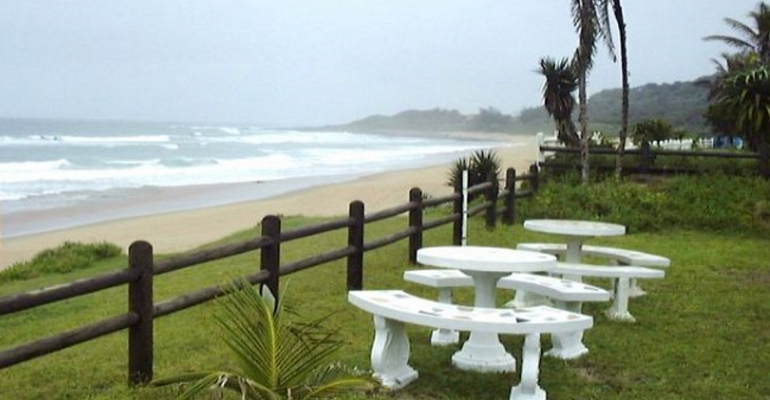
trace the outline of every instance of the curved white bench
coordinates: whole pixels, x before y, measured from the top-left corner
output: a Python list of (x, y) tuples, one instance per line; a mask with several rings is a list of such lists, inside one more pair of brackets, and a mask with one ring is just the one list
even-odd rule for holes
[[(581, 249), (582, 254), (595, 257), (606, 258), (616, 261), (619, 265), (632, 265), (650, 267), (658, 267), (665, 268), (670, 266), (670, 259), (661, 256), (643, 252), (612, 247), (584, 245)], [(566, 253), (566, 244), (556, 243), (519, 243), (516, 249), (535, 251), (547, 253), (555, 255), (562, 255)]]
[(663, 278), (665, 274), (664, 270), (650, 268), (639, 266), (604, 266), (576, 263), (570, 263), (558, 262), (556, 267), (548, 272), (555, 274), (559, 274), (563, 276), (576, 276), (580, 277), (587, 276), (592, 277), (609, 278), (613, 280), (613, 296), (614, 300), (611, 306), (607, 311), (607, 316), (611, 319), (628, 321), (633, 322), (635, 320), (628, 310), (629, 288), (631, 279), (656, 279)]
[[(503, 277), (498, 282), (497, 287), (517, 291), (517, 294), (527, 291), (526, 302), (512, 301), (506, 304), (506, 307), (518, 308), (536, 305), (544, 305), (536, 302), (537, 298), (529, 295), (533, 294), (546, 297), (546, 304), (550, 304), (549, 298), (557, 308), (577, 313), (581, 312), (582, 302), (601, 301), (610, 301), (610, 293), (601, 288), (586, 284), (554, 277), (522, 273), (516, 273)], [(438, 301), (447, 304), (452, 304), (452, 289), (458, 287), (473, 287), (473, 279), (459, 270), (445, 269), (406, 270), (403, 276), (404, 280), (436, 288), (438, 292)], [(560, 334), (552, 336), (553, 347), (545, 353), (547, 355), (563, 359), (572, 359), (587, 354), (588, 350), (582, 342), (583, 331), (577, 331), (566, 334)], [(447, 329), (435, 329), (431, 336), (431, 344), (440, 346), (454, 344), (459, 342), (459, 332)], [(520, 300), (526, 296), (516, 296)]]
[(512, 387), (510, 399), (515, 400), (545, 399), (545, 392), (538, 385), (541, 333), (554, 333), (588, 329), (594, 324), (591, 317), (546, 306), (540, 306), (523, 309), (503, 309), (468, 307), (442, 303), (414, 296), (399, 290), (363, 290), (348, 292), (348, 302), (374, 315), (375, 335), (371, 351), (371, 362), (374, 375), (386, 388), (397, 389), (403, 387), (418, 377), (419, 373), (409, 365), (410, 345), (404, 323), (462, 331), (479, 331), (500, 334), (526, 334), (522, 355), (521, 379), (519, 385)]
[[(582, 254), (611, 260), (615, 265), (629, 265), (651, 267), (666, 268), (670, 266), (670, 259), (665, 257), (648, 253), (638, 251), (612, 247), (584, 245), (581, 249)], [(524, 250), (537, 251), (559, 256), (566, 253), (566, 244), (554, 243), (521, 243), (517, 245), (517, 249)], [(630, 281), (629, 297), (639, 297), (647, 294), (638, 284), (635, 278)]]
[[(497, 286), (499, 288), (514, 290), (521, 290), (541, 295), (564, 302), (575, 302), (608, 301), (611, 296), (608, 292), (598, 287), (582, 283), (547, 276), (521, 273), (515, 273), (504, 277), (499, 280)], [(451, 289), (458, 287), (473, 287), (473, 281), (471, 277), (458, 270), (446, 269), (425, 269), (423, 270), (411, 270), (405, 271), (403, 276), (405, 280), (436, 288), (440, 290), (439, 302), (451, 303)]]

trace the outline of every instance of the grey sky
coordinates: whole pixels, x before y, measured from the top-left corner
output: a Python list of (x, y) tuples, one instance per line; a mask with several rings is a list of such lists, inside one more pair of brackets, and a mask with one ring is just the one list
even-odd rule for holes
[[(542, 79), (534, 71), (541, 56), (570, 56), (576, 44), (568, 0), (49, 0), (1, 0), (0, 5), (0, 117), (45, 117), (242, 122), (302, 125), (346, 122), (373, 114), (392, 114), (405, 109), (448, 108), (471, 114), (488, 105), (516, 115), (522, 108), (539, 104)], [(756, 0), (625, 0), (632, 86), (690, 80), (715, 71), (710, 59), (729, 49), (721, 44), (701, 40), (708, 34), (733, 34), (723, 22), (725, 16), (745, 21), (745, 15), (757, 5)], [(602, 47), (589, 80), (589, 92), (620, 86), (619, 64), (613, 64)]]

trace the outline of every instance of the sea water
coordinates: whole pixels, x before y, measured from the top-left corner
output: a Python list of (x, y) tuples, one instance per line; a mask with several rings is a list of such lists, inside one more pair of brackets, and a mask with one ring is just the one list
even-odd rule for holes
[(264, 128), (247, 124), (209, 124), (17, 119), (0, 119), (0, 200), (4, 217), (15, 213), (49, 209), (77, 203), (110, 191), (154, 187), (167, 187), (248, 182), (270, 182), (300, 178), (306, 187), (326, 177), (355, 177), (385, 171), (415, 167), (442, 162), (477, 150), (511, 144), (498, 142), (462, 140), (439, 135), (423, 136)]

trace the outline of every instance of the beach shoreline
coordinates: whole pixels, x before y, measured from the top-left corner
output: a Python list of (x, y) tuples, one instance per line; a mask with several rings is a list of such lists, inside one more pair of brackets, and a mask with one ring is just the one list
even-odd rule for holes
[[(125, 249), (135, 240), (146, 240), (152, 244), (156, 253), (167, 253), (185, 251), (255, 225), (266, 215), (342, 216), (347, 214), (349, 202), (361, 200), (369, 213), (408, 202), (408, 193), (411, 188), (420, 187), (426, 195), (439, 196), (451, 193), (451, 188), (446, 185), (447, 177), (451, 162), (444, 162), (439, 164), (362, 176), (341, 176), (325, 177), (308, 188), (306, 182), (257, 182), (238, 184), (191, 186), (172, 188), (150, 188), (132, 191), (128, 196), (116, 196), (93, 203), (35, 213), (34, 218), (68, 220), (80, 218), (79, 226), (66, 226), (62, 229), (3, 237), (0, 243), (0, 269), (30, 258), (40, 251), (68, 241), (115, 243)], [(535, 135), (455, 133), (455, 137), (475, 138), (508, 142), (516, 145), (494, 149), (504, 168), (513, 167), (522, 174), (535, 160), (537, 148)], [(175, 210), (168, 207), (168, 202), (179, 196), (198, 199), (198, 206)], [(107, 212), (128, 217), (88, 223), (88, 216)], [(7, 222), (4, 215), (0, 228)]]

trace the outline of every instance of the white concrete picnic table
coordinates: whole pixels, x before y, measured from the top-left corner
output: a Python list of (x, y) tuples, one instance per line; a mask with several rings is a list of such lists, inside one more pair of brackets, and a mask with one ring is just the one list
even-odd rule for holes
[(565, 238), (567, 249), (565, 256), (565, 261), (569, 263), (580, 263), (581, 257), (581, 249), (585, 240), (595, 237), (620, 236), (625, 234), (626, 230), (625, 226), (617, 224), (592, 221), (557, 219), (531, 219), (524, 222), (523, 227), (528, 230), (559, 235)]
[[(556, 256), (530, 251), (480, 246), (439, 246), (419, 249), (417, 253), (417, 262), (426, 265), (445, 268), (457, 269), (472, 277), (474, 282), (475, 298), (474, 303), (475, 307), (495, 308), (496, 288), (499, 279), (514, 272), (537, 272), (546, 271), (556, 266)], [(452, 358), (453, 364), (461, 369), (488, 372), (503, 372), (515, 370), (515, 358), (505, 351), (496, 334), (484, 332), (471, 332), (468, 340), (464, 344), (461, 350), (454, 354)]]

